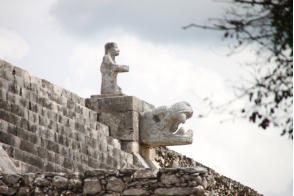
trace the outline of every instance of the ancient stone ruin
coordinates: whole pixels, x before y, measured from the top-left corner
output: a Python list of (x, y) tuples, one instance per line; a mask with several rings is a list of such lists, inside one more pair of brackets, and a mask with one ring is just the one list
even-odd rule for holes
[(193, 116), (193, 110), (187, 102), (180, 102), (170, 106), (155, 107), (148, 103), (133, 96), (124, 95), (116, 80), (117, 73), (129, 71), (129, 67), (116, 64), (114, 57), (118, 55), (119, 51), (115, 43), (109, 43), (105, 48), (105, 55), (101, 66), (102, 80), (101, 94), (84, 99), (73, 93), (30, 74), (26, 71), (0, 59), (0, 195), (99, 195), (108, 196), (131, 195), (167, 195), (224, 196), (232, 195), (245, 196), (260, 196), (257, 192), (250, 188), (219, 174), (212, 169), (165, 147), (167, 146), (192, 144), (192, 130), (185, 131), (178, 126)]

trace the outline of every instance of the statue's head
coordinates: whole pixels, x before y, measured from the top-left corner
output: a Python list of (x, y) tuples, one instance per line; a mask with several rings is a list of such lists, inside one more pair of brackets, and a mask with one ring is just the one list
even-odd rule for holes
[(105, 54), (111, 54), (113, 56), (118, 56), (120, 51), (119, 50), (117, 44), (114, 42), (109, 42), (105, 44)]

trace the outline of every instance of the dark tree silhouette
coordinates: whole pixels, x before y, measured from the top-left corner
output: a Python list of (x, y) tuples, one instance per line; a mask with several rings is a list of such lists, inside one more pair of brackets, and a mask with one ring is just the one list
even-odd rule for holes
[(234, 40), (234, 49), (249, 45), (256, 47), (256, 54), (263, 59), (262, 63), (258, 62), (257, 65), (262, 71), (258, 72), (249, 85), (238, 88), (240, 95), (248, 96), (249, 106), (244, 106), (241, 110), (241, 114), (250, 121), (257, 124), (261, 127), (265, 129), (272, 125), (279, 127), (281, 130), (281, 135), (287, 135), (293, 140), (293, 0), (234, 0), (230, 9), (226, 11), (223, 18), (209, 19), (210, 25), (205, 25), (191, 24), (182, 28), (187, 29), (193, 27), (212, 30), (223, 31), (223, 39)]

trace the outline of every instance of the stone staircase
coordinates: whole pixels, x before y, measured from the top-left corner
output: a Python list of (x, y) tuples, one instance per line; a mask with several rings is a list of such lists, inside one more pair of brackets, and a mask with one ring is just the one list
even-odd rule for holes
[(85, 105), (85, 100), (73, 93), (54, 85), (47, 81), (33, 76), (27, 72), (0, 59), (0, 144), (21, 172), (46, 171), (62, 172), (83, 171), (90, 169), (101, 168), (109, 169), (112, 168), (135, 168), (133, 154), (121, 150), (121, 145), (119, 140), (109, 136), (109, 127), (97, 121), (97, 113), (89, 109)]

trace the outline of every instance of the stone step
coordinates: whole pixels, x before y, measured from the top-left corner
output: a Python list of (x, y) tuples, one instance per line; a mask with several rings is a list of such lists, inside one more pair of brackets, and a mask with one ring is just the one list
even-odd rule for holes
[(5, 140), (0, 141), (1, 144), (6, 146), (7, 151), (9, 151), (9, 155), (16, 160), (21, 161), (27, 163), (44, 171), (54, 171), (55, 165), (58, 165), (63, 168), (61, 171), (83, 171), (87, 169), (94, 169), (88, 165), (88, 157), (84, 154), (76, 152), (71, 151), (64, 156), (55, 152), (39, 146), (33, 145), (33, 144), (17, 138), (16, 136), (9, 135), (5, 135), (5, 133), (1, 132), (1, 138), (10, 138), (9, 141), (14, 140), (19, 140), (19, 147)]
[[(2, 138), (0, 138), (0, 141), (11, 145), (15, 145), (21, 148), (20, 146), (26, 147), (27, 151), (31, 152), (31, 153), (35, 154), (39, 151), (37, 146), (42, 146), (49, 150), (50, 150), (56, 153), (60, 153), (68, 150), (65, 149), (65, 148), (76, 151), (95, 158), (97, 157), (97, 152), (101, 151), (108, 152), (107, 145), (112, 146), (112, 148), (116, 148), (120, 147), (114, 139), (110, 138), (103, 137), (99, 140), (86, 136), (84, 140), (77, 141), (60, 134), (60, 135), (52, 130), (44, 128), (45, 129), (39, 129), (35, 134), (29, 131), (22, 128), (17, 127), (10, 123), (4, 121), (0, 121), (0, 127), (3, 131), (2, 132)], [(9, 136), (11, 135), (16, 136), (16, 138)], [(107, 143), (110, 142), (112, 141), (112, 143)], [(37, 147), (34, 147), (35, 144)]]
[[(55, 113), (45, 109), (42, 109), (42, 111), (36, 111), (35, 108), (37, 107), (26, 108), (24, 107), (20, 104), (18, 102), (12, 103), (6, 100), (0, 99), (0, 108), (4, 109), (24, 118), (24, 119), (29, 120), (33, 122), (50, 128), (55, 127), (56, 127), (57, 123), (63, 124), (73, 129), (77, 129), (77, 130), (85, 132), (86, 129), (90, 130), (93, 129), (100, 131), (102, 131), (103, 134), (107, 136), (109, 135), (108, 127), (96, 121), (95, 121), (89, 125), (85, 124), (83, 120), (77, 119), (73, 120), (64, 116), (60, 114)], [(31, 104), (31, 106), (35, 106), (33, 105)]]
[(12, 134), (23, 138), (35, 144), (40, 145), (42, 138), (47, 138), (42, 140), (48, 143), (54, 142), (51, 146), (57, 146), (53, 144), (56, 143), (60, 144), (73, 149), (78, 149), (85, 153), (94, 152), (98, 150), (103, 151), (107, 151), (106, 146), (107, 144), (112, 146), (120, 150), (121, 148), (120, 143), (118, 140), (111, 137), (105, 136), (96, 131), (93, 132), (98, 134), (94, 135), (86, 135), (78, 131), (74, 131), (70, 128), (58, 125), (57, 129), (55, 130), (27, 121), (24, 123), (13, 123), (20, 120), (14, 120), (20, 118), (15, 115), (4, 110), (0, 109), (0, 119), (3, 119), (2, 125), (2, 129), (7, 131)]
[[(6, 149), (12, 159), (31, 165), (44, 171), (84, 171), (89, 169), (106, 168), (104, 169), (119, 168), (134, 168), (132, 162), (132, 155), (116, 149), (112, 153), (111, 151), (107, 152), (100, 153), (97, 158), (86, 156), (76, 152), (72, 153), (72, 151), (66, 154), (67, 157), (61, 155), (52, 151), (46, 150), (45, 148), (39, 147), (29, 146), (34, 150), (28, 150), (28, 148), (23, 146), (28, 145), (28, 141), (23, 144), (23, 141), (19, 141), (20, 145), (19, 148), (13, 145), (7, 144), (2, 144)], [(62, 168), (59, 170), (55, 170), (56, 167)], [(108, 145), (108, 148), (112, 148), (112, 147)], [(36, 155), (36, 149), (38, 152)]]
[[(79, 119), (78, 120), (87, 126), (92, 127), (90, 128), (95, 128), (95, 124), (97, 121), (97, 113), (83, 106), (79, 105), (74, 105), (74, 109), (69, 109), (66, 107), (57, 104), (45, 98), (35, 94), (27, 96), (24, 90), (22, 95), (16, 94), (12, 92), (7, 91), (2, 88), (0, 91), (0, 98), (11, 103), (16, 104), (20, 107), (30, 110), (42, 115), (45, 115), (54, 119), (56, 119), (60, 122), (66, 122)], [(1, 78), (0, 81), (1, 83)]]
[(2, 120), (0, 123), (0, 127), (2, 131), (0, 133), (0, 142), (17, 148), (42, 158), (51, 160), (53, 162), (59, 162), (61, 165), (64, 161), (58, 159), (60, 156), (64, 158), (61, 154), (66, 154), (66, 156), (78, 163), (87, 164), (93, 167), (93, 166), (98, 164), (100, 167), (107, 168), (115, 167), (116, 168), (125, 167), (129, 163), (133, 163), (133, 159), (132, 154), (127, 153), (116, 147), (120, 147), (118, 141), (110, 137), (105, 137), (100, 140), (99, 145), (100, 143), (99, 150), (96, 148), (92, 148), (90, 142), (92, 138), (88, 138), (89, 141), (83, 141), (77, 144), (80, 146), (74, 147), (69, 141), (69, 146), (63, 145), (47, 139), (51, 138), (36, 137), (29, 131), (17, 127), (10, 123), (6, 122)]
[[(40, 143), (40, 138), (41, 136), (45, 137), (50, 140), (59, 142), (58, 141), (58, 139), (61, 138), (64, 140), (70, 140), (68, 141), (74, 140), (78, 142), (84, 142), (86, 135), (82, 133), (73, 130), (67, 127), (66, 128), (62, 126), (58, 126), (56, 130), (45, 127), (24, 119), (10, 112), (0, 109), (0, 119), (1, 119), (10, 124), (14, 126), (5, 128), (12, 132), (11, 133), (15, 135), (17, 134), (26, 136), (26, 137), (30, 136), (32, 137), (27, 139), (37, 140), (33, 143)], [(14, 127), (16, 127), (19, 129), (14, 129)], [(36, 136), (40, 136), (40, 137), (36, 137)]]

